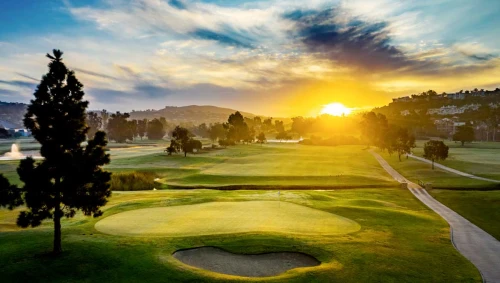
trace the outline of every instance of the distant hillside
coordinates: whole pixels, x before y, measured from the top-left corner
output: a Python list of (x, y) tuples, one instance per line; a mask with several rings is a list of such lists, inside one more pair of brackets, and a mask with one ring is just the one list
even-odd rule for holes
[[(237, 110), (212, 106), (205, 106), (192, 105), (188, 106), (177, 107), (173, 106), (167, 106), (163, 109), (157, 110), (135, 111), (130, 113), (132, 119), (151, 119), (163, 117), (168, 121), (171, 121), (175, 123), (186, 122), (191, 122), (195, 124), (204, 123), (226, 122), (229, 115), (236, 112)], [(239, 111), (245, 117), (252, 118), (256, 116), (255, 114)]]
[[(238, 110), (213, 106), (202, 106), (192, 105), (190, 106), (181, 106), (183, 107), (168, 106), (159, 110), (155, 110), (135, 111), (130, 113), (132, 119), (146, 119), (150, 120), (156, 118), (165, 117), (167, 121), (175, 123), (186, 123), (190, 122), (194, 124), (222, 122), (226, 122), (230, 114), (234, 113)], [(22, 120), (27, 108), (27, 104), (2, 102), (0, 100), (0, 127), (5, 128), (22, 128), (23, 124)], [(245, 117), (252, 118), (256, 116), (255, 114), (239, 111)]]
[(471, 121), (479, 119), (484, 112), (490, 109), (495, 109), (500, 108), (500, 88), (491, 91), (485, 90), (460, 91), (456, 93), (446, 93), (438, 94), (434, 91), (430, 90), (421, 94), (416, 94), (409, 96), (394, 98), (392, 103), (385, 106), (374, 109), (377, 112), (390, 116), (408, 116), (415, 112), (421, 114), (426, 114), (436, 119), (448, 117), (457, 117), (462, 120), (467, 121)]
[(0, 100), (0, 127), (5, 128), (23, 128), (23, 118), (27, 108), (27, 104), (19, 103), (15, 103), (1, 102)]

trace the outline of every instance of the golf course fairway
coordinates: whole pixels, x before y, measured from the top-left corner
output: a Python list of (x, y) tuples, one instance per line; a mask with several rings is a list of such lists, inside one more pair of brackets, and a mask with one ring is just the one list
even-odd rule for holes
[(334, 214), (292, 203), (275, 201), (245, 201), (241, 202), (210, 202), (198, 204), (141, 209), (128, 211), (112, 215), (96, 223), (95, 228), (104, 233), (116, 235), (135, 236), (166, 236), (177, 237), (207, 235), (257, 232), (266, 232), (308, 235), (334, 235), (345, 234), (357, 231), (361, 228), (359, 224), (349, 219)]

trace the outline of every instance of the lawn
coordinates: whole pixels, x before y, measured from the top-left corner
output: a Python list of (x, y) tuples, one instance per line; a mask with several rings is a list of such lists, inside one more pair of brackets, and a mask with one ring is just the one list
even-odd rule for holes
[(273, 143), (262, 145), (253, 144), (245, 145), (239, 145), (225, 149), (190, 155), (186, 158), (180, 154), (169, 156), (161, 150), (152, 148), (148, 151), (138, 148), (111, 150), (112, 156), (112, 162), (107, 168), (112, 171), (117, 172), (136, 170), (153, 170), (163, 177), (160, 181), (167, 188), (190, 187), (217, 187), (252, 188), (284, 187), (293, 188), (316, 187), (345, 188), (398, 186), (396, 182), (382, 169), (374, 158), (361, 146), (318, 147), (293, 144), (285, 144)]
[[(463, 147), (458, 143), (448, 141), (444, 142), (450, 147), (449, 152), (449, 156), (446, 160), (438, 162), (451, 168), (471, 174), (483, 177), (500, 180), (500, 143), (496, 142), (478, 142), (466, 144)], [(423, 142), (419, 141), (416, 148), (413, 150), (415, 155), (422, 156), (423, 154)]]
[[(232, 252), (243, 253), (254, 253), (286, 251), (304, 252), (313, 256), (323, 263), (319, 266), (292, 270), (267, 280), (271, 282), (482, 282), (478, 271), (452, 247), (449, 237), (449, 228), (447, 223), (413, 197), (409, 191), (391, 188), (324, 191), (281, 191), (282, 213), (292, 215), (303, 212), (325, 220), (342, 217), (361, 225), (359, 230), (345, 226), (345, 234), (322, 233), (312, 228), (308, 233), (303, 233), (303, 220), (299, 219), (295, 225), (292, 220), (285, 223), (287, 233), (278, 233), (271, 229), (258, 232), (253, 229), (242, 231), (234, 230), (227, 234), (207, 234), (206, 228), (188, 236), (172, 237), (151, 236), (147, 234), (130, 236), (105, 234), (94, 228), (98, 221), (106, 221), (106, 217), (118, 217), (124, 213), (136, 213), (138, 209), (180, 209), (179, 216), (182, 212), (199, 214), (194, 205), (213, 205), (218, 202), (229, 203), (249, 201), (258, 206), (270, 201), (276, 201), (277, 191), (261, 191), (176, 190), (114, 193), (101, 218), (88, 218), (78, 215), (73, 219), (63, 219), (63, 243), (64, 253), (59, 259), (43, 254), (51, 249), (52, 231), (51, 223), (44, 223), (40, 228), (12, 231), (17, 211), (0, 210), (0, 221), (5, 229), (0, 234), (0, 270), (3, 282), (178, 282), (210, 282), (214, 281), (229, 282), (263, 281), (217, 274), (186, 266), (171, 256), (176, 250), (203, 246), (216, 246)], [(176, 231), (177, 227), (168, 225), (160, 226), (165, 232)], [(219, 221), (231, 221), (223, 216)], [(274, 207), (269, 215), (277, 212)], [(250, 217), (244, 221), (254, 221)], [(145, 221), (151, 218), (146, 215)]]
[[(112, 172), (143, 171), (152, 171), (158, 173), (161, 177), (159, 188), (212, 188), (216, 187), (237, 188), (259, 188), (264, 189), (283, 187), (301, 189), (312, 187), (321, 188), (335, 188), (384, 187), (397, 186), (396, 182), (382, 169), (374, 158), (361, 146), (315, 147), (296, 144), (274, 143), (262, 145), (255, 144), (241, 145), (184, 156), (180, 153), (169, 157), (164, 151), (167, 142), (144, 143), (118, 145), (110, 144), (111, 163), (105, 167)], [(18, 161), (0, 161), (0, 169), (13, 183), (20, 184), (15, 171)]]
[(458, 213), (490, 234), (500, 241), (500, 191), (459, 191), (437, 190), (431, 190), (430, 194), (439, 201)]
[(431, 183), (433, 188), (445, 189), (472, 190), (487, 190), (498, 189), (500, 185), (495, 183), (470, 178), (461, 176), (438, 168), (432, 169), (430, 164), (410, 158), (403, 158), (400, 162), (396, 154), (390, 155), (386, 152), (379, 152), (380, 155), (396, 170), (409, 180), (416, 183), (420, 181), (427, 183)]

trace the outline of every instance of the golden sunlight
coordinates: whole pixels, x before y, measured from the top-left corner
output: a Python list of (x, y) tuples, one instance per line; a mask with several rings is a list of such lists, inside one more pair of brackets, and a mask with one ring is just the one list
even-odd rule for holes
[(325, 105), (321, 111), (321, 114), (328, 114), (334, 116), (338, 116), (349, 115), (352, 111), (351, 109), (347, 107), (340, 103), (332, 103)]

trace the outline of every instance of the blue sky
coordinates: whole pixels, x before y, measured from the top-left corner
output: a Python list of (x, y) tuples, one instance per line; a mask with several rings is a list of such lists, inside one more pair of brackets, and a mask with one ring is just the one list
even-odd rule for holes
[(128, 111), (134, 109), (161, 108), (166, 105), (211, 104), (274, 116), (313, 115), (325, 104), (336, 102), (359, 108), (383, 105), (392, 97), (434, 89), (439, 92), (473, 88), (494, 88), (500, 86), (500, 72), (498, 54), (500, 23), (500, 1), (438, 0), (431, 1), (361, 0), (342, 1), (338, 0), (227, 1), (223, 0), (200, 1), (182, 0), (44, 0), (2, 0), (0, 6), (0, 101), (28, 102), (38, 81), (46, 71), (47, 60), (43, 55), (55, 48), (63, 50), (66, 64), (77, 72), (77, 76), (84, 84), (90, 108)]

